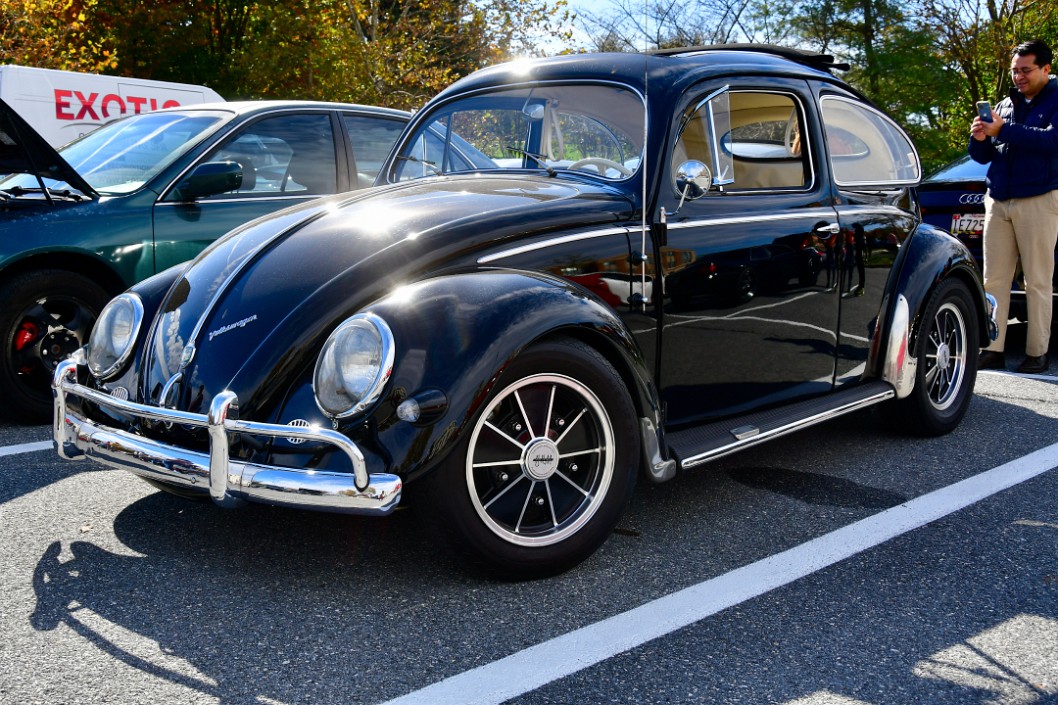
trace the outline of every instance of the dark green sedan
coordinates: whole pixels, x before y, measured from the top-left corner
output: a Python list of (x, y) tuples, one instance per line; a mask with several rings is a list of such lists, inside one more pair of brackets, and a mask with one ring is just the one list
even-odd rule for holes
[(219, 236), (250, 219), (324, 195), (370, 186), (409, 116), (406, 112), (358, 105), (293, 101), (222, 103), (146, 113), (111, 123), (55, 152), (7, 104), (0, 105), (0, 187), (0, 408), (11, 420), (44, 423), (53, 413), (49, 380), (56, 364), (82, 345), (104, 303), (132, 284), (196, 255)]

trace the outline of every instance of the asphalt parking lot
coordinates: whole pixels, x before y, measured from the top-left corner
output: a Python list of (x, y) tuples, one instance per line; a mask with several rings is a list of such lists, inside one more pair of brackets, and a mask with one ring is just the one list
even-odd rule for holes
[(561, 577), (528, 583), (489, 582), (437, 551), (410, 509), (380, 521), (255, 507), (233, 512), (168, 496), (123, 472), (59, 460), (48, 447), (48, 428), (0, 426), (0, 555), (4, 604), (0, 619), (0, 703), (778, 703), (784, 705), (1058, 703), (1058, 368), (1054, 361), (1047, 376), (981, 373), (968, 417), (957, 431), (941, 439), (909, 439), (886, 432), (868, 411), (726, 458), (660, 487), (641, 483), (620, 528), (593, 558)]

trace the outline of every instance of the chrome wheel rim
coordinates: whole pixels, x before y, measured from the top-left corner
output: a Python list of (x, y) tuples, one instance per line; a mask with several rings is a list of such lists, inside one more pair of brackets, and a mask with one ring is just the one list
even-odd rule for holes
[(966, 326), (962, 313), (958, 307), (951, 303), (944, 303), (935, 314), (926, 343), (924, 382), (930, 402), (937, 410), (945, 410), (954, 403), (963, 384), (966, 372), (967, 337)]
[(614, 431), (609, 415), (593, 391), (575, 380), (561, 375), (541, 374), (527, 377), (503, 389), (485, 409), (473, 429), (466, 461), (466, 479), (473, 507), (486, 526), (501, 539), (519, 546), (544, 546), (559, 543), (579, 531), (595, 514), (606, 495), (614, 470)]

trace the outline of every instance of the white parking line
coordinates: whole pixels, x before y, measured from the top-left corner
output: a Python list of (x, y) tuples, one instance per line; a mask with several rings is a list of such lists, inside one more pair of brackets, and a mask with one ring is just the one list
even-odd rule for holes
[(53, 443), (50, 441), (39, 442), (29, 443), (0, 447), (0, 456), (7, 456), (53, 449)]
[(636, 608), (518, 652), (500, 660), (457, 675), (390, 701), (386, 705), (497, 705), (699, 621), (728, 608), (795, 581), (887, 541), (949, 515), (1004, 490), (1058, 467), (1058, 443), (983, 473), (919, 497), (788, 550), (653, 601)]

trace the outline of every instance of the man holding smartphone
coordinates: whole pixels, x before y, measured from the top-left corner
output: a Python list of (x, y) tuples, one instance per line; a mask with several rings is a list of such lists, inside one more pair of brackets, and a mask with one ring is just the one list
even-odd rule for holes
[(1026, 358), (1016, 370), (1023, 373), (1043, 373), (1049, 368), (1047, 359), (1052, 313), (1052, 284), (1058, 228), (1058, 83), (1050, 78), (1052, 51), (1042, 40), (1032, 40), (1015, 47), (1011, 61), (1012, 91), (990, 113), (985, 106), (978, 105), (979, 115), (973, 119), (968, 151), (973, 160), (988, 165), (984, 231), (984, 275), (986, 291), (996, 298), (999, 335), (979, 356), (980, 369), (1005, 369), (1004, 348), (1011, 286), (1019, 256), (1025, 277), (1028, 320)]

